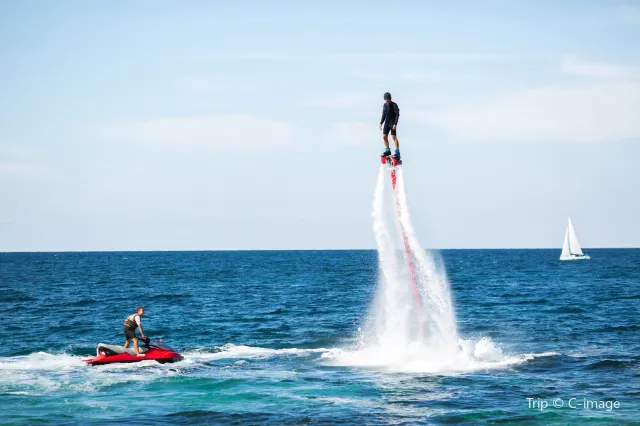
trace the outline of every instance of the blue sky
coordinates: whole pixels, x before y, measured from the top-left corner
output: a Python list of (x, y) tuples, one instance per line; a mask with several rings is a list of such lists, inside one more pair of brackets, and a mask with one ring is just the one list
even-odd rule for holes
[(434, 248), (511, 247), (560, 247), (569, 214), (584, 247), (640, 247), (640, 167), (640, 1), (506, 1), (202, 2), (28, 2), (0, 1), (0, 250), (306, 249), (374, 247), (370, 213), (381, 145), (378, 124), (384, 91), (390, 91), (401, 110), (399, 130), (412, 215), (423, 245)]

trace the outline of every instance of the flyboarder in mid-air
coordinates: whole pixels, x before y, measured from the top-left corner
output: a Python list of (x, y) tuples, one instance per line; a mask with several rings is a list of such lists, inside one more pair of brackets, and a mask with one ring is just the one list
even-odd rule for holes
[(386, 92), (384, 95), (384, 101), (382, 115), (379, 127), (383, 132), (383, 138), (385, 146), (385, 150), (382, 155), (383, 158), (391, 155), (391, 151), (389, 145), (388, 134), (391, 133), (395, 146), (395, 151), (393, 155), (393, 158), (399, 161), (400, 159), (399, 143), (397, 137), (397, 130), (396, 130), (399, 118), (399, 108), (397, 103), (393, 102), (390, 93)]

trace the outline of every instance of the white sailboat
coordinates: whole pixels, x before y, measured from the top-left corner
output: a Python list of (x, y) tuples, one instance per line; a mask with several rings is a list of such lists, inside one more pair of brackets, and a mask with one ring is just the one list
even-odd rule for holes
[(572, 224), (571, 220), (572, 219), (568, 218), (568, 225), (565, 234), (560, 260), (573, 260), (590, 259), (590, 256), (583, 253), (574, 230)]

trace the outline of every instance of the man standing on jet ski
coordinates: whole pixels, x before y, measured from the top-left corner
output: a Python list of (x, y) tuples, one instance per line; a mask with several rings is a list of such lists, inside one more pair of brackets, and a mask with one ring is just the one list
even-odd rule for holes
[(124, 346), (124, 348), (128, 348), (131, 340), (133, 340), (134, 348), (136, 355), (140, 357), (144, 357), (144, 354), (140, 354), (139, 350), (138, 339), (136, 336), (136, 328), (140, 328), (141, 337), (144, 341), (146, 338), (141, 323), (141, 317), (144, 316), (144, 307), (138, 306), (136, 313), (130, 315), (124, 320), (123, 324), (123, 328), (126, 339)]
[[(400, 161), (399, 141), (398, 143), (396, 130), (399, 118), (399, 108), (397, 104), (391, 100), (391, 94), (387, 91), (384, 95), (384, 101), (382, 115), (379, 126), (382, 131), (383, 129), (383, 138), (385, 146), (385, 150), (381, 156), (384, 157), (391, 155), (389, 144), (388, 135), (390, 132), (395, 145), (395, 150), (393, 158)], [(384, 122), (384, 128), (382, 127)]]

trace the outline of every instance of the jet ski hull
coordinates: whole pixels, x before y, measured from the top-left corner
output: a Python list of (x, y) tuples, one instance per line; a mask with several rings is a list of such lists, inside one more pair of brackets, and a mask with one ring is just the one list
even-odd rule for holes
[(99, 344), (97, 348), (97, 356), (91, 359), (83, 360), (87, 365), (100, 365), (116, 363), (129, 363), (138, 362), (146, 360), (152, 360), (163, 364), (176, 362), (184, 359), (181, 355), (163, 344), (164, 347), (146, 347), (142, 346), (140, 350), (144, 355), (143, 357), (137, 356), (132, 348), (125, 348), (121, 346), (116, 346), (103, 344)]

